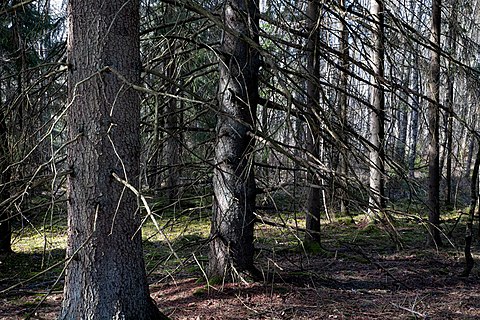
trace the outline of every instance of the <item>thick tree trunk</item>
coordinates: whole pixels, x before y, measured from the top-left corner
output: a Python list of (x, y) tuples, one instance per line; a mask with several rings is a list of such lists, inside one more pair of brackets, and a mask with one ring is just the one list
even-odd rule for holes
[[(307, 99), (307, 110), (314, 110), (319, 107), (320, 94), (318, 81), (320, 72), (319, 59), (319, 27), (318, 23), (319, 13), (319, 5), (317, 0), (312, 0), (308, 2), (307, 13), (308, 19), (309, 37), (307, 45), (307, 69), (310, 74), (306, 83)], [(309, 174), (308, 180), (312, 185), (309, 189), (306, 217), (306, 231), (305, 240), (310, 241), (320, 242), (320, 217), (322, 196), (321, 198), (320, 182), (314, 171)], [(319, 150), (319, 137), (318, 133), (319, 127), (318, 120), (313, 118), (310, 127), (308, 146), (309, 151), (313, 157), (318, 159), (320, 155)]]
[[(69, 177), (68, 227), (67, 264), (61, 319), (164, 319), (149, 295), (142, 250), (141, 235), (138, 231), (140, 218), (136, 196), (114, 178), (114, 173), (135, 188), (139, 185), (139, 141), (140, 105), (139, 96), (130, 86), (119, 78), (118, 73), (133, 85), (140, 82), (139, 31), (139, 2), (119, 0), (102, 1), (90, 0), (70, 0), (69, 5), (69, 26), (68, 57), (70, 66), (69, 77), (69, 105), (68, 116), (69, 138), (73, 141), (68, 148), (68, 165), (73, 172)], [(112, 68), (112, 72), (104, 68)]]
[(441, 245), (441, 239), (439, 227), (440, 219), (440, 212), (439, 189), (440, 185), (439, 146), (439, 117), (440, 101), (439, 97), (440, 77), (440, 39), (441, 17), (441, 0), (432, 0), (432, 7), (431, 41), (434, 45), (431, 51), (430, 78), (429, 81), (429, 93), (430, 99), (428, 111), (428, 134), (429, 146), (428, 150), (429, 168), (429, 222), (430, 224), (428, 244)]
[(385, 159), (384, 144), (384, 111), (385, 104), (384, 91), (382, 82), (384, 77), (384, 9), (383, 0), (372, 0), (371, 9), (373, 23), (372, 27), (374, 40), (374, 47), (372, 53), (372, 65), (374, 73), (371, 97), (371, 101), (372, 109), (370, 115), (370, 127), (371, 137), (370, 158), (371, 162), (370, 167), (370, 189), (369, 212), (375, 214), (384, 209), (385, 205), (384, 182), (384, 163)]
[[(255, 126), (256, 107), (258, 102), (258, 75), (260, 62), (258, 50), (245, 41), (224, 30), (221, 49), (223, 54), (219, 63), (220, 77), (218, 96), (219, 106), (215, 152), (215, 165), (213, 178), (214, 198), (208, 273), (210, 277), (229, 278), (233, 280), (242, 272), (254, 277), (260, 276), (254, 265), (254, 250), (253, 239), (255, 218), (254, 214), (256, 191), (253, 164), (253, 140), (249, 133)], [(258, 0), (226, 0), (223, 9), (223, 20), (227, 28), (234, 30), (258, 44)]]

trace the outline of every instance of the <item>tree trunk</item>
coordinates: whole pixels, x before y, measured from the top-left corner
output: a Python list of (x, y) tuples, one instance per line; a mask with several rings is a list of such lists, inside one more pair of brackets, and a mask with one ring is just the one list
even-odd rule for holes
[(370, 126), (371, 138), (370, 157), (371, 161), (370, 168), (370, 189), (369, 212), (374, 214), (382, 211), (385, 206), (384, 181), (384, 163), (385, 159), (384, 144), (384, 111), (385, 104), (384, 91), (382, 82), (384, 77), (384, 7), (383, 0), (372, 0), (371, 9), (373, 23), (372, 27), (374, 40), (374, 46), (372, 54), (372, 64), (374, 75), (371, 96), (371, 101), (372, 109), (370, 115)]
[[(139, 2), (119, 0), (102, 1), (90, 0), (70, 0), (69, 5), (69, 27), (68, 56), (70, 67), (68, 80), (69, 97), (68, 123), (70, 144), (68, 148), (68, 166), (73, 171), (68, 180), (69, 201), (68, 206), (68, 227), (67, 264), (63, 304), (59, 319), (164, 319), (149, 295), (142, 250), (141, 232), (137, 232), (139, 228), (140, 215), (136, 196), (113, 176), (116, 175), (138, 190), (139, 182), (139, 148), (140, 101), (138, 94), (129, 86), (140, 82), (139, 29)], [(120, 79), (118, 75), (124, 77), (128, 84)]]
[[(453, 123), (454, 89), (454, 83), (455, 79), (454, 74), (454, 68), (453, 63), (449, 61), (447, 76), (447, 92), (446, 101), (447, 107), (445, 115), (446, 119), (446, 133), (445, 131), (446, 139), (445, 145), (446, 159), (446, 175), (445, 179), (446, 184), (445, 205), (447, 208), (451, 208), (452, 188), (452, 160), (453, 152), (452, 148), (453, 142)], [(457, 28), (457, 1), (454, 0), (452, 4), (451, 13), (449, 21), (449, 30), (448, 49), (451, 55), (455, 57), (456, 45), (456, 37), (457, 33), (455, 29)]]
[[(167, 199), (169, 204), (171, 204), (178, 200), (180, 193), (180, 179), (181, 173), (180, 169), (181, 161), (181, 133), (179, 129), (181, 126), (181, 112), (177, 106), (177, 100), (173, 98), (170, 98), (165, 107), (166, 111), (165, 124), (167, 135), (164, 147), (164, 157), (166, 161), (167, 168), (166, 183)], [(175, 57), (172, 57), (167, 68), (167, 74), (168, 79), (175, 79), (175, 70), (177, 66)], [(170, 94), (175, 95), (175, 85), (171, 84), (167, 85)], [(171, 42), (170, 46), (174, 49), (175, 44)]]
[(465, 172), (464, 177), (469, 177), (471, 172), (471, 167), (473, 159), (473, 155), (475, 143), (475, 137), (471, 136), (470, 143), (469, 141), (469, 146), (467, 152), (467, 158), (465, 168)]
[[(28, 117), (33, 117), (28, 112), (27, 107), (29, 100), (26, 93), (27, 83), (27, 56), (26, 43), (23, 25), (25, 22), (25, 11), (21, 10), (15, 10), (13, 14), (12, 21), (13, 44), (15, 55), (16, 87), (16, 95), (13, 114), (14, 124), (15, 130), (12, 130), (14, 139), (20, 142), (16, 148), (18, 153), (15, 157), (21, 158), (30, 151), (30, 139), (28, 139), (31, 129), (27, 124)], [(31, 162), (31, 156), (19, 169), (13, 172), (14, 176), (13, 179), (22, 179), (28, 176), (28, 172), (32, 169)], [(18, 5), (20, 1), (14, 0), (11, 5)]]
[[(218, 95), (219, 107), (218, 120), (216, 129), (217, 135), (215, 150), (215, 165), (213, 178), (214, 198), (208, 273), (210, 277), (229, 278), (233, 280), (243, 273), (256, 278), (260, 275), (254, 265), (254, 250), (253, 239), (255, 219), (254, 215), (256, 192), (253, 164), (254, 157), (253, 150), (254, 142), (249, 133), (255, 128), (256, 107), (258, 102), (258, 75), (260, 63), (258, 51), (247, 42), (232, 34), (228, 31), (224, 31), (221, 47), (222, 55), (219, 65), (220, 77)], [(258, 44), (258, 0), (226, 0), (223, 9), (223, 20), (227, 28), (234, 30)]]
[(441, 245), (441, 239), (439, 227), (440, 219), (440, 209), (439, 192), (440, 182), (439, 159), (439, 117), (440, 101), (439, 97), (440, 77), (440, 49), (441, 7), (441, 0), (432, 0), (432, 7), (431, 41), (433, 45), (431, 52), (430, 77), (429, 82), (429, 92), (430, 100), (428, 110), (428, 136), (429, 146), (428, 150), (429, 168), (429, 196), (428, 200), (429, 210), (429, 234), (428, 243), (431, 245)]
[[(308, 18), (309, 37), (307, 45), (307, 69), (310, 74), (306, 82), (307, 100), (307, 110), (315, 110), (319, 106), (320, 94), (318, 81), (320, 72), (319, 61), (319, 28), (318, 24), (319, 12), (319, 5), (317, 0), (312, 0), (308, 2), (307, 14)], [(308, 181), (312, 184), (309, 189), (306, 217), (306, 230), (305, 241), (311, 241), (320, 242), (320, 217), (322, 196), (321, 198), (320, 182), (314, 170), (309, 175)], [(318, 133), (319, 127), (318, 120), (313, 117), (312, 122), (309, 127), (310, 129), (308, 143), (308, 150), (314, 158), (319, 158), (319, 137)]]
[(471, 201), (470, 203), (468, 220), (467, 222), (465, 236), (465, 244), (464, 251), (466, 263), (465, 268), (462, 275), (468, 277), (474, 265), (474, 261), (473, 257), (471, 253), (471, 247), (473, 240), (473, 226), (475, 211), (477, 203), (478, 197), (478, 181), (480, 162), (480, 145), (478, 148), (471, 179), (470, 192), (470, 197)]
[[(396, 119), (397, 121), (398, 134), (398, 138), (395, 142), (395, 159), (398, 165), (402, 170), (406, 169), (405, 166), (405, 158), (407, 138), (408, 118), (408, 114), (407, 110), (408, 104), (408, 94), (403, 90), (401, 90), (399, 102), (399, 106)], [(406, 71), (408, 72), (404, 72), (403, 79), (403, 86), (408, 89), (409, 85), (410, 72)]]
[[(340, 134), (342, 141), (342, 145), (349, 145), (345, 133), (348, 122), (348, 115), (347, 111), (348, 107), (348, 98), (347, 94), (348, 90), (349, 56), (349, 45), (348, 41), (349, 37), (349, 32), (346, 21), (342, 20), (340, 23), (340, 29), (341, 43), (340, 41), (341, 62), (342, 68), (340, 80), (340, 88), (345, 91), (340, 93), (339, 110), (341, 127)], [(339, 166), (339, 175), (341, 179), (346, 181), (346, 179), (348, 172), (348, 163), (346, 149), (345, 151), (340, 153)], [(349, 209), (348, 204), (348, 189), (342, 186), (340, 194), (340, 212), (343, 214), (348, 214)], [(345, 0), (339, 0), (339, 6), (344, 14), (343, 17), (345, 20), (346, 13)]]
[[(420, 105), (419, 98), (415, 93), (412, 97), (412, 108), (410, 116), (410, 131), (410, 145), (408, 165), (409, 167), (409, 177), (414, 179), (415, 173), (415, 164), (418, 138), (419, 124), (419, 111)], [(419, 92), (420, 88), (419, 83), (419, 72), (418, 57), (415, 57), (415, 63), (413, 71), (412, 81), (412, 85), (414, 92)]]
[[(0, 122), (0, 175), (1, 173), (0, 182), (1, 184), (0, 189), (0, 202), (2, 202), (9, 198), (9, 190), (6, 184), (9, 182), (11, 174), (8, 168), (10, 158), (8, 144), (8, 134), (5, 116), (5, 112), (2, 112)], [(5, 253), (12, 252), (11, 243), (12, 234), (11, 225), (11, 218), (8, 204), (6, 206), (0, 209), (0, 253)], [(0, 103), (3, 103), (0, 97)]]
[[(415, 93), (411, 95), (411, 107), (409, 129), (410, 127), (409, 138), (410, 136), (408, 159), (408, 175), (411, 179), (415, 177), (415, 166), (417, 143), (418, 137), (420, 104), (419, 97), (416, 93), (419, 93), (420, 89), (419, 82), (420, 77), (419, 66), (419, 46), (417, 42), (410, 47), (411, 53), (412, 51), (413, 64), (410, 74), (411, 72), (411, 80), (409, 75), (408, 81), (412, 80), (412, 88)], [(416, 9), (417, 0), (410, 0), (410, 7), (411, 17), (410, 22), (413, 27), (415, 18), (416, 17), (414, 13)], [(420, 28), (419, 24), (422, 20), (418, 19), (416, 29)]]

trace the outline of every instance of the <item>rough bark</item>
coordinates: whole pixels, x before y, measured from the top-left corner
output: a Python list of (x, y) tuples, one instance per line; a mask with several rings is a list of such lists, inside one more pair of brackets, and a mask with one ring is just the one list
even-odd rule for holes
[(370, 157), (371, 161), (370, 168), (370, 179), (369, 184), (370, 188), (369, 213), (377, 213), (385, 208), (384, 179), (384, 163), (385, 159), (384, 144), (384, 135), (385, 101), (383, 85), (382, 83), (384, 76), (384, 7), (383, 0), (372, 0), (371, 7), (371, 11), (373, 23), (372, 27), (373, 31), (374, 45), (372, 52), (372, 66), (374, 74), (371, 92), (371, 99), (370, 128), (371, 138)]
[(439, 96), (440, 78), (440, 42), (441, 20), (441, 0), (432, 0), (432, 7), (431, 41), (433, 45), (431, 52), (430, 74), (429, 83), (429, 95), (430, 99), (428, 109), (428, 137), (429, 145), (428, 149), (429, 169), (429, 196), (428, 200), (429, 210), (429, 234), (428, 243), (431, 245), (441, 245), (441, 239), (439, 227), (440, 221), (440, 206), (439, 193), (440, 181), (439, 148), (439, 118), (440, 100)]
[[(139, 2), (119, 0), (102, 1), (90, 0), (70, 0), (68, 8), (69, 21), (68, 58), (70, 67), (68, 76), (69, 94), (68, 125), (71, 142), (68, 148), (68, 166), (73, 171), (68, 180), (68, 225), (67, 266), (64, 290), (64, 299), (59, 319), (164, 319), (149, 295), (142, 250), (141, 235), (138, 231), (140, 218), (136, 196), (113, 177), (113, 172), (137, 189), (139, 184), (139, 147), (140, 100), (138, 94), (117, 76), (116, 71), (130, 83), (137, 84), (140, 80), (139, 33)], [(109, 72), (106, 67), (116, 72)]]
[[(310, 74), (306, 82), (307, 102), (307, 110), (315, 110), (318, 106), (320, 98), (320, 94), (318, 82), (320, 72), (319, 59), (319, 30), (318, 26), (319, 12), (319, 5), (317, 0), (312, 0), (308, 2), (307, 12), (308, 20), (309, 36), (307, 44), (307, 69)], [(314, 171), (309, 174), (308, 180), (313, 185), (309, 188), (306, 218), (306, 230), (305, 241), (311, 241), (320, 242), (320, 217), (322, 196), (321, 198), (320, 182)], [(313, 157), (319, 158), (319, 138), (318, 131), (319, 129), (318, 120), (314, 118), (310, 127), (308, 148)]]
[[(255, 218), (254, 213), (256, 193), (253, 165), (253, 151), (254, 141), (249, 133), (255, 126), (256, 107), (258, 103), (258, 76), (260, 61), (258, 51), (246, 41), (228, 32), (224, 32), (221, 47), (222, 54), (219, 66), (220, 77), (218, 93), (219, 110), (216, 130), (217, 136), (215, 148), (215, 164), (213, 179), (214, 199), (208, 272), (209, 276), (232, 280), (243, 273), (255, 277), (260, 276), (254, 265), (254, 250), (253, 239)], [(223, 7), (223, 20), (227, 28), (234, 30), (251, 41), (258, 43), (258, 0), (227, 0)]]

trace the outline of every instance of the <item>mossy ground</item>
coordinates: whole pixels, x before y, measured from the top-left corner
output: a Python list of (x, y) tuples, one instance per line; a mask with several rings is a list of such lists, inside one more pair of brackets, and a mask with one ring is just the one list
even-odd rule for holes
[[(262, 295), (290, 297), (309, 288), (319, 294), (320, 287), (333, 294), (345, 295), (345, 290), (355, 290), (376, 296), (376, 290), (385, 290), (394, 296), (404, 289), (405, 300), (413, 291), (424, 290), (426, 295), (431, 288), (427, 281), (439, 282), (444, 289), (452, 281), (456, 291), (460, 284), (457, 275), (461, 272), (463, 237), (466, 214), (457, 222), (459, 211), (443, 214), (443, 229), (447, 232), (456, 226), (446, 246), (438, 249), (424, 249), (427, 229), (423, 220), (411, 215), (395, 215), (392, 220), (397, 236), (404, 246), (400, 252), (388, 232), (393, 231), (379, 223), (370, 221), (360, 214), (344, 218), (340, 217), (332, 222), (322, 221), (321, 244), (304, 242), (304, 220), (301, 214), (279, 214), (266, 216), (270, 224), (258, 223), (256, 231), (257, 266), (267, 274), (274, 274), (275, 284), (263, 284), (257, 288), (255, 283), (249, 284), (247, 290), (260, 291)], [(187, 288), (182, 289), (200, 304), (218, 294), (219, 287), (234, 288), (211, 279), (207, 285), (204, 278), (204, 270), (207, 263), (208, 241), (210, 222), (208, 215), (179, 215), (167, 214), (155, 217), (161, 232), (148, 218), (142, 228), (146, 265), (155, 299), (176, 319), (187, 318), (188, 307), (180, 313), (174, 305), (183, 303), (166, 296), (173, 284), (184, 283)], [(61, 300), (63, 263), (66, 240), (66, 225), (58, 218), (55, 226), (32, 223), (16, 230), (13, 245), (14, 254), (2, 255), (0, 266), (0, 319), (21, 319), (37, 308), (40, 301), (44, 303), (37, 309), (47, 319), (53, 319)], [(341, 310), (342, 304), (334, 298), (340, 308), (338, 313), (347, 318), (352, 317), (352, 310)], [(478, 281), (478, 271), (474, 271), (469, 284), (475, 287)], [(405, 315), (415, 315), (406, 308), (395, 308)], [(297, 313), (298, 319), (307, 319), (307, 311)], [(242, 315), (248, 313), (242, 303), (239, 307)], [(52, 298), (42, 300), (47, 292)], [(242, 291), (240, 287), (234, 290), (238, 294)], [(187, 279), (196, 279), (192, 283)]]

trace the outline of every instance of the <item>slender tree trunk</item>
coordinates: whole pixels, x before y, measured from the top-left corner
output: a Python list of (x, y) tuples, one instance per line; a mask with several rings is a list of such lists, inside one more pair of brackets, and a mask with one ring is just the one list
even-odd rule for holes
[[(319, 28), (318, 24), (319, 14), (319, 3), (315, 0), (308, 1), (307, 13), (308, 19), (309, 37), (307, 45), (307, 70), (310, 73), (306, 83), (307, 99), (307, 110), (315, 110), (319, 105), (320, 94), (318, 82), (320, 70), (319, 63)], [(320, 224), (321, 202), (322, 200), (320, 186), (320, 181), (316, 176), (315, 171), (309, 174), (308, 181), (313, 185), (309, 188), (306, 218), (306, 228), (307, 232), (305, 236), (307, 241), (311, 241), (320, 242)], [(317, 119), (312, 119), (312, 123), (309, 127), (310, 129), (308, 141), (308, 150), (314, 158), (319, 158), (319, 138), (318, 134), (319, 126)]]
[(149, 186), (154, 189), (155, 196), (160, 198), (161, 194), (160, 189), (162, 185), (162, 180), (163, 174), (161, 170), (162, 164), (162, 159), (164, 152), (163, 136), (164, 132), (161, 128), (164, 128), (165, 124), (165, 117), (163, 117), (163, 114), (160, 101), (158, 101), (158, 97), (155, 98), (154, 114), (153, 153), (151, 160), (149, 176)]
[[(269, 117), (268, 108), (264, 106), (263, 105), (261, 112), (261, 120), (262, 132), (268, 133), (269, 125)], [(270, 185), (271, 181), (270, 176), (270, 168), (265, 167), (262, 171), (262, 178), (264, 182), (266, 185)], [(267, 148), (262, 152), (261, 161), (268, 164), (268, 159), (271, 152), (272, 151)]]
[(446, 156), (445, 181), (446, 185), (445, 196), (445, 207), (450, 208), (452, 204), (452, 160), (453, 152), (452, 148), (453, 142), (453, 102), (454, 80), (452, 75), (447, 76), (447, 87), (448, 95), (447, 99), (446, 122), (446, 144), (445, 148)]
[[(139, 189), (140, 107), (139, 95), (129, 86), (140, 82), (139, 15), (139, 1), (110, 0), (105, 2), (93, 0), (69, 0), (69, 22), (68, 56), (70, 67), (68, 78), (69, 92), (68, 124), (70, 143), (68, 149), (68, 166), (73, 171), (68, 180), (68, 223), (67, 266), (64, 290), (64, 299), (59, 319), (164, 319), (149, 295), (142, 249), (139, 208), (136, 197), (125, 185)], [(128, 83), (120, 80), (121, 75)]]
[(384, 179), (384, 163), (385, 159), (384, 144), (384, 124), (385, 102), (384, 91), (382, 82), (384, 77), (384, 5), (383, 0), (372, 0), (371, 7), (371, 12), (373, 21), (372, 30), (373, 28), (374, 46), (372, 53), (372, 65), (374, 73), (373, 83), (371, 91), (371, 101), (372, 109), (370, 115), (370, 126), (371, 138), (370, 157), (371, 161), (370, 168), (370, 190), (369, 213), (377, 213), (385, 208)]
[(439, 117), (440, 101), (439, 97), (440, 77), (440, 52), (441, 8), (441, 0), (432, 0), (432, 7), (431, 41), (434, 46), (431, 51), (430, 75), (429, 84), (429, 93), (430, 99), (428, 111), (428, 134), (429, 146), (428, 150), (429, 168), (429, 221), (430, 225), (429, 236), (429, 244), (441, 245), (441, 236), (439, 228), (440, 220), (440, 209), (439, 192), (440, 182), (439, 159)]
[[(342, 55), (341, 60), (341, 64), (344, 70), (341, 71), (340, 88), (345, 91), (340, 93), (339, 109), (341, 129), (340, 132), (340, 137), (342, 140), (342, 144), (349, 145), (345, 133), (348, 122), (348, 98), (347, 94), (348, 90), (349, 55), (349, 45), (348, 41), (349, 37), (349, 33), (346, 21), (342, 20), (340, 23), (340, 33), (341, 39), (340, 46), (340, 51)], [(340, 153), (339, 170), (340, 178), (347, 177), (348, 171), (348, 163), (346, 149), (345, 151)], [(349, 209), (348, 204), (348, 188), (343, 188), (340, 194), (340, 212), (343, 214), (348, 213)], [(346, 13), (345, 0), (339, 0), (339, 6), (344, 14), (343, 17), (345, 20)]]
[[(462, 141), (459, 146), (457, 153), (463, 155), (460, 159), (461, 162), (464, 162), (464, 172), (462, 173), (462, 177), (469, 178), (471, 173), (473, 157), (474, 157), (474, 149), (476, 140), (475, 135), (470, 132), (463, 127), (461, 131)], [(461, 115), (462, 119), (470, 119), (467, 125), (475, 131), (477, 127), (477, 116), (480, 112), (480, 105), (478, 105), (474, 108), (467, 108)], [(471, 99), (475, 99), (473, 92)]]
[(475, 137), (472, 136), (470, 140), (469, 146), (467, 152), (467, 158), (465, 166), (465, 177), (469, 177), (471, 172), (471, 167), (473, 159), (473, 155), (475, 143)]
[[(7, 169), (10, 161), (9, 160), (10, 158), (8, 144), (8, 134), (5, 116), (7, 115), (2, 111), (0, 122), (0, 184), (0, 202), (6, 201), (9, 197), (9, 190), (7, 184), (10, 179), (10, 170)], [(11, 243), (12, 232), (11, 227), (11, 218), (8, 206), (0, 208), (0, 253), (5, 253), (12, 252)], [(0, 97), (0, 103), (3, 103)]]
[[(397, 114), (397, 118), (398, 138), (395, 142), (395, 159), (398, 164), (402, 169), (406, 169), (405, 163), (406, 157), (407, 132), (408, 124), (408, 114), (407, 110), (408, 104), (408, 95), (403, 89), (400, 93), (400, 97), (399, 106)], [(410, 71), (403, 72), (403, 86), (407, 89), (409, 86)]]
[[(24, 95), (25, 82), (26, 60), (26, 55), (24, 41), (22, 31), (22, 19), (20, 10), (14, 11), (14, 15), (12, 23), (13, 35), (13, 45), (15, 49), (15, 63), (17, 75), (16, 74), (17, 87), (17, 91), (16, 93), (18, 101), (16, 116), (16, 124), (18, 129), (18, 133), (22, 135), (24, 128), (24, 115), (26, 107), (26, 98)], [(18, 5), (18, 0), (13, 1), (13, 5)]]
[[(20, 142), (18, 145), (15, 156), (19, 158), (23, 157), (29, 150), (28, 146), (30, 142), (27, 138), (30, 129), (25, 122), (26, 118), (28, 101), (26, 96), (25, 89), (27, 84), (26, 73), (27, 66), (26, 61), (26, 52), (23, 25), (24, 21), (23, 10), (14, 10), (12, 21), (13, 46), (15, 49), (16, 85), (16, 101), (13, 115), (15, 130), (13, 130), (13, 134), (16, 140)], [(23, 163), (20, 169), (15, 171), (14, 175), (16, 179), (20, 179), (24, 178), (31, 167), (28, 163)], [(18, 5), (20, 1), (19, 0), (15, 0), (11, 2), (14, 5)], [(30, 163), (31, 158), (27, 159)]]
[[(418, 133), (419, 121), (419, 109), (420, 107), (419, 98), (415, 93), (412, 97), (412, 108), (410, 117), (410, 145), (408, 165), (409, 169), (409, 177), (414, 179), (415, 169), (415, 163), (417, 152)], [(412, 82), (413, 91), (418, 93), (420, 89), (419, 82), (419, 74), (418, 57), (415, 57), (415, 65), (413, 69)]]
[[(410, 178), (414, 178), (415, 174), (415, 163), (417, 152), (417, 145), (419, 125), (420, 102), (418, 94), (420, 91), (419, 79), (420, 81), (419, 62), (419, 46), (416, 42), (411, 48), (413, 61), (413, 64), (411, 72), (411, 76), (408, 80), (412, 82), (412, 88), (415, 93), (411, 97), (411, 105), (410, 122), (409, 126), (410, 130), (410, 137), (408, 159), (408, 174)], [(417, 2), (416, 0), (410, 0), (411, 23), (413, 26), (416, 15), (414, 14)], [(420, 27), (421, 20), (417, 18), (417, 29), (421, 28)]]
[[(254, 155), (254, 141), (250, 134), (255, 126), (256, 107), (258, 103), (258, 76), (260, 61), (258, 50), (245, 41), (224, 30), (221, 48), (222, 54), (219, 65), (220, 77), (218, 96), (219, 106), (218, 121), (216, 129), (217, 135), (215, 150), (215, 164), (213, 179), (214, 199), (208, 272), (209, 276), (234, 279), (243, 273), (256, 278), (261, 275), (254, 266), (254, 249), (253, 240), (256, 191), (253, 165)], [(258, 45), (258, 0), (226, 0), (223, 9), (223, 20), (227, 28), (234, 30)]]
[[(305, 239), (308, 243), (308, 241), (320, 242), (320, 215), (321, 211), (322, 195), (320, 187), (321, 181), (316, 176), (315, 172), (310, 172), (308, 175), (308, 180), (310, 184), (308, 191), (308, 199), (306, 211), (306, 230)], [(308, 151), (317, 158), (319, 157), (319, 148), (317, 140), (316, 142), (310, 135), (307, 139), (308, 147)]]
[[(176, 99), (171, 98), (166, 105), (166, 116), (165, 122), (167, 134), (168, 135), (165, 141), (164, 151), (164, 155), (168, 169), (166, 178), (167, 198), (169, 203), (172, 203), (178, 200), (179, 194), (180, 175), (181, 152), (181, 134), (179, 129), (181, 125), (180, 124), (181, 115), (176, 103), (178, 103)], [(167, 69), (167, 75), (168, 79), (175, 79), (175, 74), (176, 64), (175, 57), (173, 57)], [(168, 84), (170, 94), (174, 95), (175, 87), (173, 84)]]
[(471, 253), (471, 247), (473, 240), (473, 225), (475, 212), (478, 199), (478, 180), (480, 164), (480, 145), (478, 148), (471, 179), (470, 192), (470, 197), (471, 201), (470, 203), (468, 220), (467, 222), (465, 236), (465, 244), (464, 251), (466, 263), (465, 268), (462, 275), (468, 277), (474, 265), (474, 261), (473, 257)]
[[(455, 79), (454, 74), (454, 67), (451, 61), (449, 63), (447, 75), (447, 94), (446, 99), (447, 109), (445, 114), (446, 116), (446, 133), (445, 131), (446, 139), (445, 149), (446, 155), (446, 178), (445, 176), (446, 184), (445, 205), (448, 209), (451, 207), (452, 189), (452, 160), (453, 152), (452, 148), (453, 140), (453, 123), (454, 89), (454, 83)], [(457, 0), (453, 0), (449, 22), (449, 30), (448, 49), (451, 55), (455, 57), (456, 45), (456, 37), (457, 33), (455, 29), (457, 26)]]

